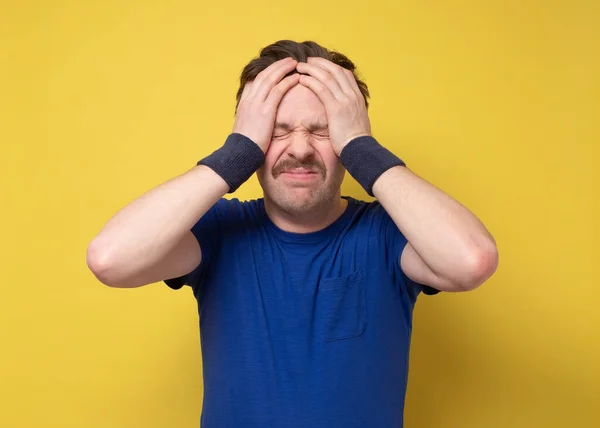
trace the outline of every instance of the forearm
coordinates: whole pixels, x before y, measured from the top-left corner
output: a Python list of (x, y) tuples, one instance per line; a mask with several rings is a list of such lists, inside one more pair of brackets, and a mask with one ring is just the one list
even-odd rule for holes
[(373, 193), (403, 233), (415, 251), (432, 272), (439, 276), (457, 284), (484, 276), (496, 262), (497, 254), (495, 243), (493, 238), (479, 219), (465, 207), (445, 193), (401, 165), (385, 171), (373, 185)]
[(211, 169), (203, 165), (197, 166), (183, 174), (168, 181), (149, 191), (124, 207), (109, 220), (90, 244), (88, 248), (87, 259), (100, 270), (107, 269), (126, 271), (131, 275), (144, 271), (166, 256), (192, 227), (229, 189), (227, 183)]

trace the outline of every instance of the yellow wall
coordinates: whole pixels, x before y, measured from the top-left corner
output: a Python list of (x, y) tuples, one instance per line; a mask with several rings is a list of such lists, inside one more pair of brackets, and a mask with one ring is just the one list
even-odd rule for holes
[[(143, 192), (183, 172), (221, 144), (231, 128), (238, 73), (259, 48), (280, 38), (312, 39), (347, 53), (358, 65), (373, 93), (371, 115), (376, 138), (404, 158), (414, 170), (467, 205), (485, 222), (498, 240), (501, 256), (499, 271), (488, 284), (471, 293), (420, 298), (416, 312), (406, 416), (407, 427), (487, 428), (600, 427), (600, 293), (598, 275), (600, 201), (599, 139), (600, 9), (597, 1), (347, 1), (255, 2), (145, 1), (11, 1), (0, 2), (1, 250), (2, 293), (0, 299), (0, 427), (197, 427), (202, 394), (200, 355), (195, 302), (189, 289), (176, 293), (160, 283), (129, 291), (103, 287), (85, 267), (86, 246), (112, 214)], [(260, 196), (260, 188), (254, 178), (235, 195), (244, 198)], [(344, 193), (366, 197), (350, 178), (344, 184)]]

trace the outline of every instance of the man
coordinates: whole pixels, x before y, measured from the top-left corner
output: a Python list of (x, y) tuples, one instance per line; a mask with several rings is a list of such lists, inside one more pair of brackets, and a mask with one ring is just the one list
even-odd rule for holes
[[(224, 427), (402, 427), (413, 308), (419, 293), (469, 291), (479, 286), (495, 272), (498, 257), (495, 242), (480, 221), (462, 205), (410, 171), (403, 162), (372, 137), (367, 110), (368, 87), (354, 75), (354, 64), (342, 54), (331, 52), (313, 42), (280, 41), (267, 47), (243, 70), (233, 131), (221, 148), (198, 162), (192, 170), (163, 184), (132, 202), (111, 219), (88, 248), (88, 264), (100, 281), (113, 287), (135, 287), (164, 280), (174, 290), (189, 284), (198, 302), (205, 388), (201, 427)], [(225, 199), (256, 171), (265, 197), (245, 202)], [(341, 195), (340, 188), (346, 169), (377, 201), (369, 203)]]

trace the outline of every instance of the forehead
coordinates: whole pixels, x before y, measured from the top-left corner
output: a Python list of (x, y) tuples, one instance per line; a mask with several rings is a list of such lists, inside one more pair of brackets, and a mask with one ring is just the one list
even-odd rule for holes
[(276, 122), (294, 126), (302, 125), (307, 126), (314, 124), (326, 124), (327, 120), (326, 111), (324, 106), (316, 95), (310, 89), (298, 84), (289, 90), (284, 96), (279, 105), (277, 112)]

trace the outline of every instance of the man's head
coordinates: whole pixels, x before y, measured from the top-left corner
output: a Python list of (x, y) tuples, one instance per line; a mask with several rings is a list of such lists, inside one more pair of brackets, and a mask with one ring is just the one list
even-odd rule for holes
[[(314, 92), (302, 85), (296, 85), (285, 94), (278, 108), (272, 140), (267, 151), (264, 165), (258, 170), (257, 175), (267, 200), (288, 214), (302, 214), (324, 207), (340, 196), (340, 189), (345, 171), (330, 144), (325, 108)], [(237, 94), (236, 112), (245, 84), (254, 80), (259, 73), (278, 60), (291, 57), (300, 62), (306, 62), (308, 57), (322, 57), (353, 72), (359, 88), (368, 107), (369, 92), (366, 84), (356, 76), (355, 65), (343, 54), (329, 50), (311, 41), (299, 43), (287, 40), (282, 40), (268, 46), (261, 50), (259, 57), (252, 60), (243, 70), (240, 77), (240, 86)]]

